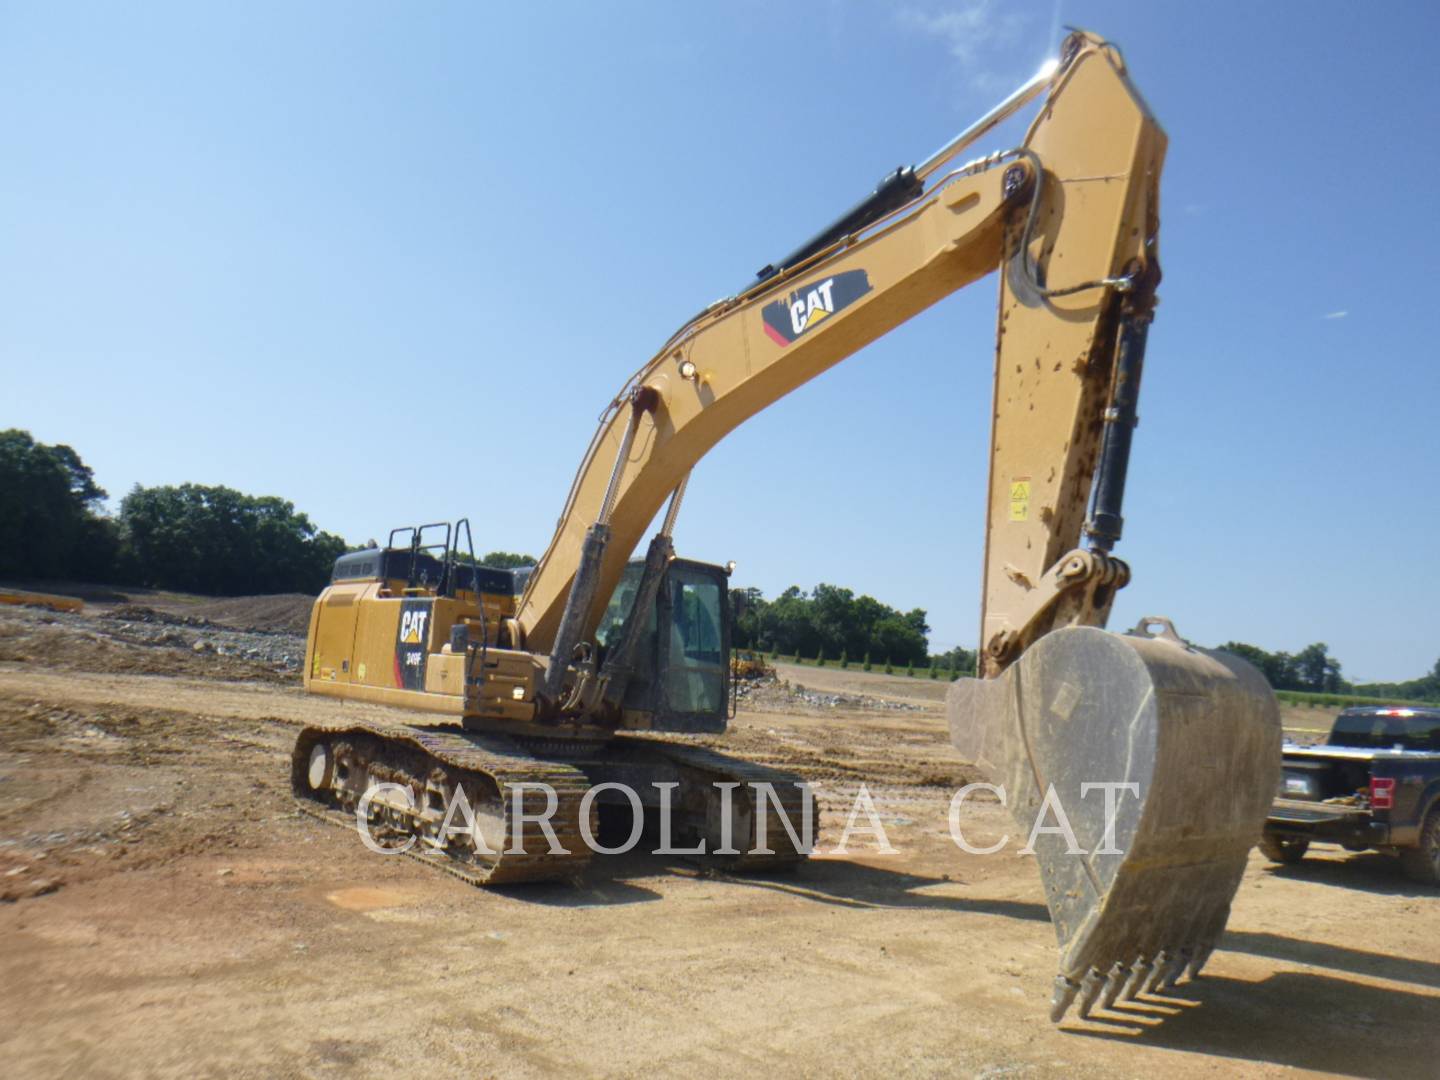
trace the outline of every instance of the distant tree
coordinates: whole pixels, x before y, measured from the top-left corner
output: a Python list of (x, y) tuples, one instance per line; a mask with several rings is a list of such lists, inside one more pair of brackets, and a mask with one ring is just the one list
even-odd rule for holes
[(797, 586), (791, 586), (765, 609), (764, 630), (768, 637), (777, 642), (783, 651), (799, 656), (803, 647), (810, 644), (814, 636), (809, 617), (809, 600)]
[(864, 655), (863, 668), (864, 671), (868, 672), (872, 670), (872, 662), (870, 653), (866, 652)]
[(1223, 644), (1218, 649), (1246, 660), (1259, 669), (1273, 689), (1330, 693), (1342, 692), (1349, 687), (1342, 677), (1340, 662), (1328, 653), (1328, 646), (1324, 643), (1313, 643), (1294, 655), (1286, 652), (1272, 652), (1250, 644), (1231, 641)]
[(884, 673), (888, 675), (894, 674), (894, 668), (890, 657), (888, 655), (884, 667)]
[[(1440, 661), (1437, 661), (1428, 672), (1414, 679), (1403, 682), (1395, 685), (1407, 691), (1402, 695), (1408, 699), (1440, 702)], [(1343, 692), (1360, 694), (1365, 692), (1360, 686), (1345, 682)]]
[(928, 648), (924, 634), (904, 617), (888, 616), (876, 623), (872, 631), (872, 637), (879, 651), (893, 661), (897, 656), (902, 662), (927, 654)]
[(511, 569), (537, 565), (538, 561), (534, 556), (503, 551), (492, 551), (479, 558), (480, 565), (501, 569)]
[(1357, 684), (1342, 683), (1342, 692), (1350, 692), (1360, 695), (1401, 700), (1420, 701), (1440, 704), (1440, 661), (1436, 661), (1428, 673), (1417, 678), (1398, 682), (1376, 682)]
[(823, 646), (821, 646), (817, 654), (816, 661), (816, 666), (822, 668), (826, 666), (825, 657), (825, 652)]
[(815, 587), (807, 606), (808, 637), (813, 638), (819, 648), (823, 648), (832, 656), (858, 643), (854, 615), (854, 598), (851, 590), (822, 583)]
[(1219, 650), (1240, 657), (1259, 669), (1273, 689), (1300, 689), (1299, 678), (1295, 667), (1294, 658), (1288, 653), (1273, 653), (1253, 645), (1232, 641), (1219, 645)]
[(959, 647), (955, 647), (943, 653), (930, 657), (930, 663), (933, 668), (937, 667), (950, 672), (952, 681), (956, 671), (970, 675), (976, 671), (976, 655), (974, 651)]
[(92, 471), (69, 445), (37, 443), (29, 432), (11, 428), (0, 432), (0, 575), (22, 578), (71, 578), (93, 581), (111, 581), (119, 542), (115, 525), (98, 512), (107, 493), (96, 484)]
[(904, 662), (922, 663), (928, 651), (926, 636), (929, 630), (924, 610), (917, 609), (905, 614), (868, 596), (856, 596), (851, 590), (821, 582), (810, 594), (793, 585), (772, 601), (766, 601), (757, 590), (731, 590), (732, 610), (736, 611), (733, 638), (736, 642), (778, 649), (781, 654), (824, 655), (861, 656), (867, 651), (886, 652)]
[(1324, 643), (1313, 643), (1294, 656), (1294, 666), (1300, 689), (1330, 693), (1338, 692), (1342, 684), (1339, 661), (1328, 654), (1328, 646)]
[(847, 651), (842, 650), (839, 662), (841, 669), (848, 669), (849, 663)]
[(909, 663), (908, 662), (905, 674), (908, 677), (914, 678), (914, 666), (913, 662)]
[(251, 496), (226, 487), (186, 484), (146, 488), (137, 485), (121, 503), (119, 519), (131, 573), (144, 585), (220, 595), (319, 591), (328, 580), (334, 560), (347, 549), (342, 538), (319, 530), (288, 501), (272, 496)]
[(761, 634), (760, 617), (765, 605), (761, 591), (755, 587), (733, 588), (729, 590), (732, 645), (741, 648), (761, 648), (764, 644)]

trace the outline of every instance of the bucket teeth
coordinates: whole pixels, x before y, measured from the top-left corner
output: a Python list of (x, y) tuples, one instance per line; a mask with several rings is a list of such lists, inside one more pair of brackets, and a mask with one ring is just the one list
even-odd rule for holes
[(1195, 949), (1194, 954), (1188, 961), (1188, 975), (1191, 980), (1197, 979), (1213, 951), (1213, 944), (1205, 943)]
[(1101, 999), (1101, 1007), (1108, 1010), (1112, 1007), (1132, 975), (1132, 971), (1130, 967), (1118, 961), (1109, 974)]
[(1174, 987), (1178, 980), (1183, 976), (1189, 965), (1194, 952), (1192, 948), (1184, 947), (1177, 952), (1174, 960), (1169, 967), (1161, 984), (1162, 988), (1167, 989)]
[(1105, 977), (1098, 968), (1091, 968), (1082, 980), (1079, 997), (1078, 1012), (1081, 1019), (1088, 1019), (1090, 1013), (1106, 984)]
[(1152, 970), (1152, 965), (1142, 957), (1132, 967), (1132, 974), (1123, 991), (1123, 999), (1128, 1001), (1136, 997), (1141, 991), (1148, 979)]
[(1062, 975), (1057, 975), (1055, 979), (1050, 1014), (1052, 1023), (1059, 1023), (1063, 1018), (1071, 1003), (1081, 988), (1081, 984)]
[(1155, 959), (1147, 982), (1142, 989), (1142, 992), (1149, 994), (1158, 990), (1174, 962), (1175, 954), (1171, 949), (1164, 949)]

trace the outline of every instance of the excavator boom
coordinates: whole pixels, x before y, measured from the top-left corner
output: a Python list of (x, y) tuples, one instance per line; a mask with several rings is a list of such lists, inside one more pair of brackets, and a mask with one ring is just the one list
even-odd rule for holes
[[(1073, 567), (1061, 581), (1046, 578), (1079, 543), (1103, 437), (1122, 310), (1133, 327), (1148, 322), (1158, 281), (1158, 186), (1166, 139), (1126, 75), (1116, 49), (1082, 34), (1068, 42), (1064, 59), (918, 168), (896, 170), (870, 198), (737, 295), (716, 304), (677, 331), (611, 401), (579, 469), (553, 538), (523, 596), (517, 618), (527, 649), (553, 652), (591, 526), (603, 519), (610, 534), (587, 609), (574, 628), (580, 641), (591, 632), (629, 557), (666, 499), (714, 444), (749, 418), (927, 307), (1002, 268), (981, 634), (995, 671), (1056, 622), (1040, 614), (1058, 605), (1058, 592), (1080, 589)], [(1036, 94), (1044, 94), (1041, 110), (1020, 148), (959, 165), (954, 158), (996, 121)], [(1088, 559), (1087, 572), (1122, 585), (1125, 571), (1102, 557)], [(1066, 612), (1064, 619), (1102, 625), (1112, 587), (1090, 613)]]

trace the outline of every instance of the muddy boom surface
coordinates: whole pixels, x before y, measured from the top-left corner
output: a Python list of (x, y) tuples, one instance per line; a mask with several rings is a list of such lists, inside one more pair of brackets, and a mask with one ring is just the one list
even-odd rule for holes
[[(292, 752), (292, 789), (302, 811), (354, 831), (362, 819), (375, 845), (398, 850), (480, 887), (577, 879), (593, 857), (624, 846), (631, 829), (633, 849), (673, 854), (707, 867), (744, 872), (780, 872), (804, 861), (813, 843), (813, 801), (806, 786), (796, 777), (695, 746), (644, 738), (583, 741), (501, 737), (453, 728), (406, 728), (354, 725), (341, 728), (305, 728)], [(620, 823), (619, 840), (602, 829), (601, 812)]]

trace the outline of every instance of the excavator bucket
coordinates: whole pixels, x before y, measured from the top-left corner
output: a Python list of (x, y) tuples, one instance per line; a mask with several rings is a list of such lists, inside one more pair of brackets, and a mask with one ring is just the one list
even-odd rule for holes
[(1058, 1023), (1077, 996), (1082, 1018), (1096, 1005), (1171, 985), (1183, 975), (1196, 976), (1222, 933), (1251, 848), (1257, 842), (1280, 777), (1280, 723), (1274, 695), (1257, 669), (1235, 656), (1187, 646), (1166, 620), (1148, 619), (1127, 635), (1082, 626), (1059, 629), (1041, 638), (1001, 675), (992, 679), (954, 682), (946, 699), (952, 742), (996, 784), (1036, 855), (1061, 954), (1051, 1018)]

